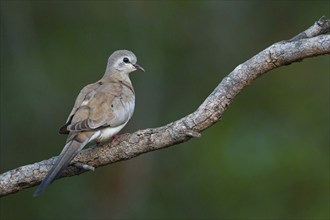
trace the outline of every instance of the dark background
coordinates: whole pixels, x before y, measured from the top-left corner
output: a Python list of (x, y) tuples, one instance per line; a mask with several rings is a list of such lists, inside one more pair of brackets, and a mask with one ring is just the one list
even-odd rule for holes
[[(183, 2), (121, 1), (116, 2), (100, 1), (1, 1), (1, 173), (14, 168), (59, 155), (66, 138), (57, 134), (57, 130), (65, 121), (81, 88), (87, 84), (97, 81), (103, 75), (108, 57), (115, 49), (130, 49), (138, 56), (138, 63), (146, 69), (146, 73), (135, 72), (131, 75), (137, 98), (134, 116), (123, 132), (131, 132), (150, 127), (158, 127), (180, 118), (195, 110), (226, 75), (238, 65), (272, 44), (292, 37), (310, 26), (323, 15), (329, 16), (329, 1), (187, 1)], [(148, 153), (131, 160), (107, 166), (85, 174), (57, 181), (48, 188), (44, 195), (38, 198), (32, 198), (34, 187), (4, 198), (0, 200), (1, 219), (101, 219), (109, 218), (132, 219), (190, 219), (194, 218), (239, 219), (329, 219), (329, 56), (320, 56), (274, 70), (254, 82), (239, 95), (225, 113), (221, 122), (206, 130), (201, 138), (155, 152)]]

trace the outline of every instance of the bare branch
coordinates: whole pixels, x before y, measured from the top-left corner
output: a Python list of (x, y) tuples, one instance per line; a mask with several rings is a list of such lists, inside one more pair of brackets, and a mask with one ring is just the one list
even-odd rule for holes
[[(159, 128), (152, 128), (141, 130), (131, 134), (124, 134), (114, 141), (98, 147), (94, 147), (83, 150), (73, 161), (72, 164), (76, 163), (80, 166), (70, 166), (66, 169), (61, 177), (71, 176), (86, 172), (86, 168), (104, 166), (116, 162), (130, 159), (144, 153), (164, 148), (187, 141), (194, 137), (199, 137), (201, 132), (220, 120), (221, 116), (236, 96), (240, 92), (255, 79), (261, 75), (275, 68), (293, 63), (309, 57), (330, 54), (330, 35), (322, 35), (329, 32), (330, 26), (330, 20), (323, 17), (318, 21), (305, 31), (299, 34), (290, 40), (276, 43), (267, 48), (245, 62), (236, 67), (229, 75), (225, 77), (215, 89), (199, 107), (196, 111), (176, 121)], [(33, 164), (22, 166), (4, 173), (0, 175), (0, 196), (11, 194), (38, 184), (50, 169), (56, 158), (54, 157)]]
[(319, 20), (314, 23), (314, 25), (309, 28), (301, 33), (290, 39), (290, 41), (296, 41), (301, 39), (314, 37), (319, 35), (322, 34), (328, 33), (330, 30), (330, 20), (328, 19), (324, 16), (322, 16)]

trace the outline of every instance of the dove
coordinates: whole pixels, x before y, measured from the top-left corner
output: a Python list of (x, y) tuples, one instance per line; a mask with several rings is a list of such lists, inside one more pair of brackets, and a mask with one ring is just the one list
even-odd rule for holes
[(110, 55), (104, 75), (100, 80), (84, 87), (80, 92), (76, 100), (72, 110), (65, 124), (59, 130), (59, 134), (68, 134), (67, 140), (65, 146), (52, 167), (36, 190), (33, 195), (38, 196), (44, 192), (47, 186), (60, 176), (63, 171), (70, 163), (75, 156), (90, 142), (95, 141), (98, 143), (107, 141), (121, 130), (128, 122), (133, 115), (135, 104), (135, 93), (128, 73), (138, 70), (144, 71), (144, 69), (136, 63), (137, 59), (133, 52), (126, 50), (119, 50)]

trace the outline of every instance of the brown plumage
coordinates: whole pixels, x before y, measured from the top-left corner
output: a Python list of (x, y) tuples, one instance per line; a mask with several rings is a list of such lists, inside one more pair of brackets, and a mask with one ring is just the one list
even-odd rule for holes
[(69, 165), (71, 161), (85, 145), (94, 140), (101, 142), (109, 139), (124, 127), (131, 117), (134, 111), (135, 99), (135, 95), (133, 87), (129, 78), (129, 73), (139, 69), (143, 71), (145, 70), (136, 63), (136, 57), (132, 52), (125, 50), (120, 50), (115, 52), (109, 57), (106, 71), (102, 79), (92, 84), (85, 86), (78, 95), (73, 108), (64, 126), (60, 127), (59, 134), (68, 134), (66, 144), (62, 151), (56, 160), (55, 163), (33, 195), (38, 196), (42, 194), (46, 187), (61, 175), (62, 171)]

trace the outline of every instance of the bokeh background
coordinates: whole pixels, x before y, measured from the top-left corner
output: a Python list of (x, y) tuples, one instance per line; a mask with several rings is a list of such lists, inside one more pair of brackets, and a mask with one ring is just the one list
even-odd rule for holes
[[(195, 110), (225, 76), (239, 64), (275, 42), (291, 38), (311, 25), (323, 15), (329, 16), (329, 1), (161, 1), (1, 1), (1, 173), (14, 168), (59, 155), (66, 137), (57, 134), (58, 129), (65, 121), (81, 88), (87, 84), (96, 81), (103, 75), (108, 56), (116, 49), (129, 49), (135, 52), (138, 58), (138, 63), (146, 69), (146, 73), (135, 72), (131, 76), (137, 95), (135, 114), (123, 132), (131, 132), (150, 127), (158, 127), (180, 118)], [(42, 197), (32, 198), (35, 187), (0, 199), (0, 219), (229, 219), (329, 219), (329, 56), (320, 56), (274, 70), (254, 82), (239, 95), (225, 113), (221, 122), (206, 130), (201, 138), (155, 152), (145, 154), (131, 160), (110, 165), (82, 175), (59, 180), (50, 186)]]

